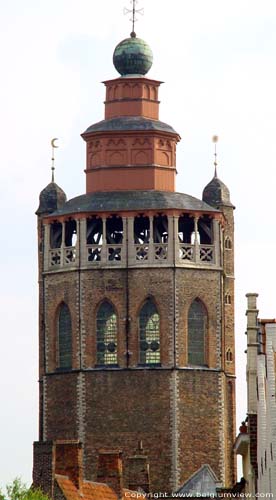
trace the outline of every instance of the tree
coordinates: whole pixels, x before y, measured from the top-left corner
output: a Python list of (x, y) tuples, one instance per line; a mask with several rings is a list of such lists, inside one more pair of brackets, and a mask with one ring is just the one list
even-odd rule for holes
[(6, 485), (6, 496), (0, 489), (0, 500), (49, 500), (49, 497), (42, 492), (42, 491), (38, 489), (28, 488), (22, 481), (19, 477), (16, 477), (11, 484)]

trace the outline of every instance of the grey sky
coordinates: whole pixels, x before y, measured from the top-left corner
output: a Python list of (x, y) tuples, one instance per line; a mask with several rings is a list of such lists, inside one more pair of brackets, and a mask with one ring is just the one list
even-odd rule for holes
[[(1, 72), (0, 89), (1, 165), (1, 291), (0, 304), (1, 338), (0, 393), (1, 401), (0, 424), (0, 486), (20, 475), (27, 483), (31, 481), (32, 455), (32, 441), (37, 438), (38, 405), (37, 400), (37, 294), (36, 211), (39, 192), (50, 180), (50, 138), (59, 137), (60, 147), (57, 151), (56, 180), (70, 198), (85, 191), (85, 145), (79, 136), (89, 125), (103, 118), (104, 88), (100, 82), (117, 76), (112, 64), (112, 55), (116, 44), (130, 33), (131, 25), (122, 13), (129, 0), (23, 0), (0, 0), (0, 50)], [(276, 242), (275, 231), (276, 98), (276, 8), (274, 0), (199, 0), (195, 2), (183, 0), (140, 0), (140, 5), (145, 7), (145, 16), (139, 19), (136, 32), (152, 46), (155, 62), (149, 75), (166, 83), (161, 87), (161, 120), (170, 123), (181, 135), (182, 141), (178, 147), (177, 159), (178, 179), (176, 189), (201, 198), (202, 190), (213, 175), (213, 152), (212, 135), (218, 134), (218, 175), (230, 188), (232, 201), (236, 206), (236, 310), (238, 423), (244, 417), (246, 409), (245, 364), (245, 292), (258, 291), (260, 315), (267, 318), (276, 315), (274, 292)]]

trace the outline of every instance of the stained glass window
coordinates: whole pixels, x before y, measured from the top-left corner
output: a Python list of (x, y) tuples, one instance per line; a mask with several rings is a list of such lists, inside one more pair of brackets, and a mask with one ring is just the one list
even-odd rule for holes
[(153, 364), (160, 363), (160, 318), (156, 307), (152, 300), (148, 299), (143, 306), (140, 312), (139, 319), (140, 347), (140, 364)]
[(189, 310), (188, 319), (188, 363), (194, 365), (206, 365), (205, 352), (205, 347), (207, 319), (207, 314), (205, 308), (202, 303), (199, 299), (195, 299), (191, 305)]
[(104, 301), (100, 306), (97, 313), (97, 365), (108, 365), (117, 364), (117, 317), (114, 308), (110, 302)]
[(72, 367), (72, 334), (71, 317), (69, 309), (67, 305), (63, 303), (60, 307), (59, 313), (58, 324), (58, 346), (59, 364), (59, 368), (68, 369)]

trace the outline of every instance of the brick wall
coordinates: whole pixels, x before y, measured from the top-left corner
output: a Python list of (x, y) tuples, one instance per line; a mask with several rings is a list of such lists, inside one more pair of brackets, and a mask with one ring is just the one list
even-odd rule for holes
[(33, 486), (36, 488), (41, 488), (43, 492), (51, 497), (53, 496), (54, 480), (54, 475), (55, 459), (53, 447), (53, 442), (50, 441), (46, 442), (35, 442), (33, 448)]
[[(220, 478), (233, 478), (233, 461), (230, 454), (234, 414), (233, 400), (227, 404), (226, 387), (219, 380), (220, 375), (218, 371), (187, 369), (173, 372), (174, 360), (179, 368), (187, 367), (187, 317), (190, 304), (197, 296), (201, 299), (208, 313), (207, 359), (209, 368), (220, 371), (223, 336), (222, 273), (218, 271), (191, 269), (149, 269), (135, 269), (99, 270), (50, 274), (45, 277), (45, 304), (46, 346), (47, 370), (52, 373), (43, 378), (43, 395), (44, 439), (82, 439), (84, 446), (85, 478), (96, 480), (96, 459), (99, 448), (121, 448), (125, 458), (133, 455), (137, 447), (137, 440), (141, 439), (149, 459), (152, 490), (159, 491), (175, 488), (204, 463), (210, 463)], [(104, 298), (113, 302), (118, 318), (118, 358), (119, 370), (95, 369), (96, 357), (96, 313), (98, 305)], [(148, 296), (153, 296), (160, 315), (162, 369), (139, 369), (139, 311)], [(54, 373), (56, 366), (56, 313), (61, 300), (69, 305), (72, 319), (73, 345), (73, 367), (75, 371), (71, 373)], [(133, 370), (127, 370), (126, 346), (130, 350), (129, 365)], [(127, 318), (130, 319), (127, 339)], [(229, 450), (224, 454), (225, 441)], [(87, 371), (78, 372), (79, 367)]]

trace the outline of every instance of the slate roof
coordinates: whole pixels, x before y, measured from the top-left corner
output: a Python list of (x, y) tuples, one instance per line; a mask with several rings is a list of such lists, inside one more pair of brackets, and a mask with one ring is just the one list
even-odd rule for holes
[(210, 496), (216, 496), (217, 490), (218, 480), (213, 470), (208, 464), (204, 464), (190, 477), (178, 491), (179, 494), (185, 494), (188, 496), (199, 496), (203, 497)]
[(83, 135), (94, 132), (124, 131), (156, 131), (167, 132), (175, 135), (177, 132), (169, 125), (163, 122), (158, 120), (154, 120), (138, 116), (125, 116), (121, 117), (117, 117), (105, 120), (103, 120), (92, 125), (87, 129)]
[(50, 213), (63, 206), (66, 201), (66, 195), (62, 189), (54, 182), (50, 182), (41, 192), (39, 198), (39, 206), (36, 212), (37, 215), (41, 215), (46, 213)]
[(74, 198), (65, 203), (62, 208), (55, 211), (51, 216), (69, 215), (70, 214), (86, 212), (92, 212), (96, 213), (100, 212), (141, 211), (153, 209), (155, 210), (176, 209), (192, 211), (213, 212), (218, 212), (218, 210), (199, 199), (186, 194), (174, 192), (168, 192), (152, 190), (141, 191), (136, 190), (134, 191), (121, 191), (103, 192), (89, 193)]
[(202, 197), (204, 201), (213, 206), (217, 207), (223, 205), (233, 207), (233, 206), (230, 200), (230, 192), (228, 187), (215, 175), (211, 181), (207, 185), (204, 189)]

